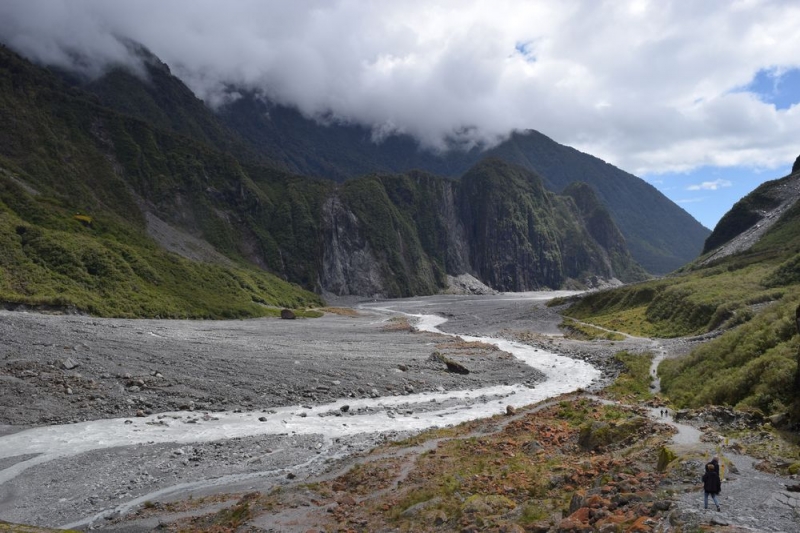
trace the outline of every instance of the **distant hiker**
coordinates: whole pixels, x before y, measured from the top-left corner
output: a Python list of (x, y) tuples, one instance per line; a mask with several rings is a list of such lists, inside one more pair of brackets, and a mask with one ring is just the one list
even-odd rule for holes
[(721, 491), (721, 481), (719, 471), (718, 457), (714, 457), (705, 467), (705, 471), (702, 479), (704, 486), (704, 508), (708, 510), (708, 499), (710, 495), (716, 507), (716, 511), (721, 511), (717, 497)]

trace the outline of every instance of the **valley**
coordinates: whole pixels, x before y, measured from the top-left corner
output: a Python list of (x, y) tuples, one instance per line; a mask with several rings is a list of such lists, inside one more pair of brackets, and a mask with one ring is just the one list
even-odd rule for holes
[[(559, 310), (545, 305), (556, 293), (506, 294), (479, 296), (442, 296), (386, 301), (341, 302), (354, 308), (332, 307), (321, 318), (292, 320), (188, 321), (124, 320), (8, 312), (0, 314), (4, 366), (0, 447), (0, 520), (41, 526), (116, 531), (148, 531), (161, 526), (228, 514), (245, 500), (254, 503), (248, 522), (251, 531), (335, 530), (336, 520), (357, 524), (381, 519), (367, 506), (391, 495), (359, 496), (363, 481), (350, 486), (341, 481), (392, 456), (412, 471), (425, 454), (478, 434), (492, 440), (516, 424), (542, 416), (558, 439), (568, 439), (569, 409), (584, 409), (617, 389), (607, 387), (625, 368), (614, 355), (619, 352), (670, 358), (687, 353), (703, 338), (599, 340), (578, 340), (561, 335)], [(653, 420), (638, 430), (642, 442), (623, 444), (642, 472), (651, 471), (653, 489), (674, 518), (690, 523), (708, 523), (709, 517), (696, 512), (687, 465), (719, 449), (698, 429), (663, 418), (663, 410), (622, 406)], [(736, 500), (724, 499), (726, 507), (745, 501), (749, 483), (773, 483), (772, 505), (761, 498), (717, 518), (718, 523), (758, 523), (759, 508), (771, 508), (770, 527), (756, 531), (779, 531), (792, 512), (792, 495), (780, 491), (779, 478), (753, 474), (753, 460), (742, 456), (733, 463), (753, 477), (752, 481), (736, 475)], [(675, 472), (666, 476), (655, 471), (659, 446), (669, 446), (679, 457)], [(319, 487), (315, 499), (339, 504), (309, 503), (309, 487), (335, 486), (333, 500)], [(470, 373), (448, 372), (442, 361), (456, 361)], [(604, 400), (586, 413), (612, 411), (614, 404)], [(606, 457), (579, 451), (583, 464)], [(270, 508), (261, 501), (270, 495), (282, 494)], [(683, 437), (669, 444), (673, 425)], [(557, 454), (574, 454), (566, 440)], [(363, 518), (340, 516), (346, 507)], [(452, 523), (429, 531), (449, 531)], [(607, 443), (600, 448), (618, 449), (619, 444)], [(353, 531), (376, 530), (362, 524)], [(668, 516), (655, 514), (653, 525)]]
[[(542, 304), (551, 293), (517, 295), (439, 297), (364, 304), (353, 316), (327, 313), (322, 318), (298, 320), (188, 321), (121, 320), (5, 312), (0, 317), (3, 369), (3, 421), (0, 519), (53, 526), (115, 517), (161, 495), (171, 498), (246, 487), (263, 491), (299, 479), (323, 472), (332, 460), (420, 430), (503, 413), (509, 405), (522, 406), (581, 387), (597, 388), (613, 376), (612, 347), (599, 342), (592, 346), (573, 345), (558, 334), (558, 315)], [(537, 332), (540, 358), (553, 351), (568, 356), (558, 365), (568, 364), (550, 377), (507, 353), (479, 340), (462, 340), (432, 332), (413, 332), (407, 323), (418, 319), (385, 311), (386, 306), (412, 314), (449, 316), (442, 328), (500, 339), (508, 328)], [(434, 351), (469, 368), (469, 374), (449, 373), (443, 363), (430, 358)], [(579, 378), (571, 361), (587, 367), (586, 378)]]
[[(667, 99), (565, 82), (577, 72), (598, 80), (661, 80), (640, 74), (663, 60), (647, 60), (625, 74), (559, 58), (558, 76), (546, 82), (548, 41), (511, 40), (495, 49), (497, 65), (518, 70), (521, 101), (486, 93), (486, 108), (467, 97), (475, 80), (452, 84), (461, 62), (429, 72), (444, 92), (421, 83), (421, 102), (448, 101), (411, 121), (399, 101), (345, 103), (365, 78), (358, 74), (314, 104), (305, 98), (341, 73), (281, 89), (280, 72), (227, 59), (224, 74), (184, 62), (165, 45), (122, 29), (107, 34), (101, 51), (69, 45), (60, 25), (30, 40), (47, 7), (30, 0), (0, 7), (0, 281), (0, 531), (96, 530), (117, 532), (458, 533), (714, 533), (796, 532), (800, 513), (800, 156), (784, 177), (767, 179), (797, 154), (788, 118), (799, 104), (765, 99), (752, 84), (767, 73), (776, 92), (786, 67), (738, 68), (721, 83), (692, 82)], [(699, 510), (698, 471), (717, 453), (726, 473), (720, 513)], [(508, 104), (506, 126), (484, 130), (471, 113), (500, 121), (489, 109)], [(539, 85), (565, 93), (564, 101), (537, 98)], [(274, 57), (293, 71), (298, 60), (279, 46)], [(114, 6), (85, 19), (89, 27), (118, 12)], [(384, 63), (372, 57), (355, 62), (366, 71)], [(711, 230), (688, 213), (692, 210), (717, 223)], [(647, 102), (628, 118), (624, 102)], [(226, 69), (233, 64), (252, 72), (241, 78)], [(693, 95), (698, 87), (718, 87), (705, 96)], [(338, 64), (325, 60), (303, 73)], [(376, 96), (393, 94), (378, 82)], [(86, 1), (68, 9), (92, 10)]]

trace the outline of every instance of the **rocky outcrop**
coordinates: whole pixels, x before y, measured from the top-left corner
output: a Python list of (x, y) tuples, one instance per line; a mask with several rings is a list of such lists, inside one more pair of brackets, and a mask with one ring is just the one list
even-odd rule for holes
[(362, 231), (361, 223), (352, 211), (348, 210), (342, 203), (338, 195), (333, 195), (325, 201), (322, 213), (323, 241), (322, 262), (320, 277), (320, 285), (326, 291), (338, 295), (359, 295), (364, 296), (385, 295), (386, 289), (382, 280), (379, 264), (366, 237)]
[(471, 267), (469, 263), (469, 246), (462, 220), (458, 216), (458, 207), (456, 203), (455, 188), (452, 184), (442, 186), (439, 192), (437, 212), (441, 218), (446, 241), (448, 245), (446, 249), (446, 262), (448, 274), (458, 275), (471, 272)]
[(555, 195), (545, 189), (540, 178), (531, 172), (498, 160), (488, 159), (477, 165), (458, 182), (419, 172), (396, 176), (369, 176), (350, 181), (334, 190), (322, 205), (322, 263), (318, 286), (324, 291), (338, 295), (382, 296), (394, 297), (443, 291), (466, 292), (518, 291), (596, 286), (610, 280), (637, 281), (647, 276), (630, 256), (620, 232), (588, 186), (570, 196)]
[(489, 287), (473, 276), (469, 274), (463, 274), (456, 276), (447, 275), (447, 287), (444, 292), (448, 294), (471, 294), (475, 295), (484, 294), (497, 294), (497, 291)]
[(555, 208), (539, 177), (532, 173), (496, 160), (484, 160), (462, 177), (459, 200), (461, 216), (466, 230), (470, 248), (470, 258), (477, 277), (495, 289), (506, 291), (520, 291), (560, 287), (565, 278), (562, 266), (562, 258), (554, 225)]
[(709, 264), (728, 256), (751, 248), (788, 211), (795, 205), (800, 196), (800, 174), (794, 173), (781, 179), (765, 182), (733, 206), (722, 218), (706, 241), (703, 253), (707, 254), (696, 263), (701, 266)]

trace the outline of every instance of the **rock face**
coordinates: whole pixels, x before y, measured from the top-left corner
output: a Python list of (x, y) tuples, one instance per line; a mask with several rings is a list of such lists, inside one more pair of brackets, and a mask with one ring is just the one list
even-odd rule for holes
[(339, 196), (335, 195), (326, 200), (323, 207), (322, 217), (323, 231), (323, 243), (322, 266), (320, 283), (324, 290), (339, 295), (357, 295), (368, 296), (385, 294), (386, 290), (383, 284), (378, 262), (355, 214), (344, 207)]
[(800, 156), (798, 156), (793, 165), (792, 168), (791, 172), (794, 173), (800, 171)]
[(494, 288), (506, 291), (521, 291), (546, 287), (560, 287), (566, 277), (562, 267), (563, 259), (554, 223), (558, 216), (556, 205), (545, 191), (540, 178), (534, 174), (496, 160), (485, 160), (462, 177), (460, 195), (461, 216), (465, 222), (470, 248), (470, 256), (478, 278)]
[(643, 279), (647, 276), (630, 256), (619, 231), (588, 185), (573, 190), (571, 195), (560, 196), (547, 191), (536, 174), (499, 160), (487, 159), (478, 164), (457, 182), (418, 172), (395, 176), (372, 176), (350, 181), (335, 190), (324, 202), (322, 212), (322, 266), (319, 281), (322, 290), (339, 295), (400, 296), (438, 292), (451, 286), (456, 279), (474, 279), (491, 291), (520, 291), (569, 286), (596, 286), (598, 279), (632, 281)]

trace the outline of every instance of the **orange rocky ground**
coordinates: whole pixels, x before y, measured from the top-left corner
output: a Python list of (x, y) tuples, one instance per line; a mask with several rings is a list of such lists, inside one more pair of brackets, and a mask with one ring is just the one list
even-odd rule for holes
[[(400, 443), (387, 444), (351, 461), (324, 479), (267, 494), (242, 494), (234, 505), (214, 513), (178, 520), (165, 527), (171, 531), (392, 532), (578, 532), (591, 531), (644, 533), (659, 530), (669, 519), (671, 501), (658, 489), (662, 474), (657, 471), (658, 451), (672, 431), (668, 426), (652, 421), (635, 408), (604, 405), (584, 397), (574, 396), (488, 420), (477, 421), (454, 429), (432, 431)], [(197, 502), (201, 509), (208, 502)], [(139, 518), (149, 511), (142, 509)]]

